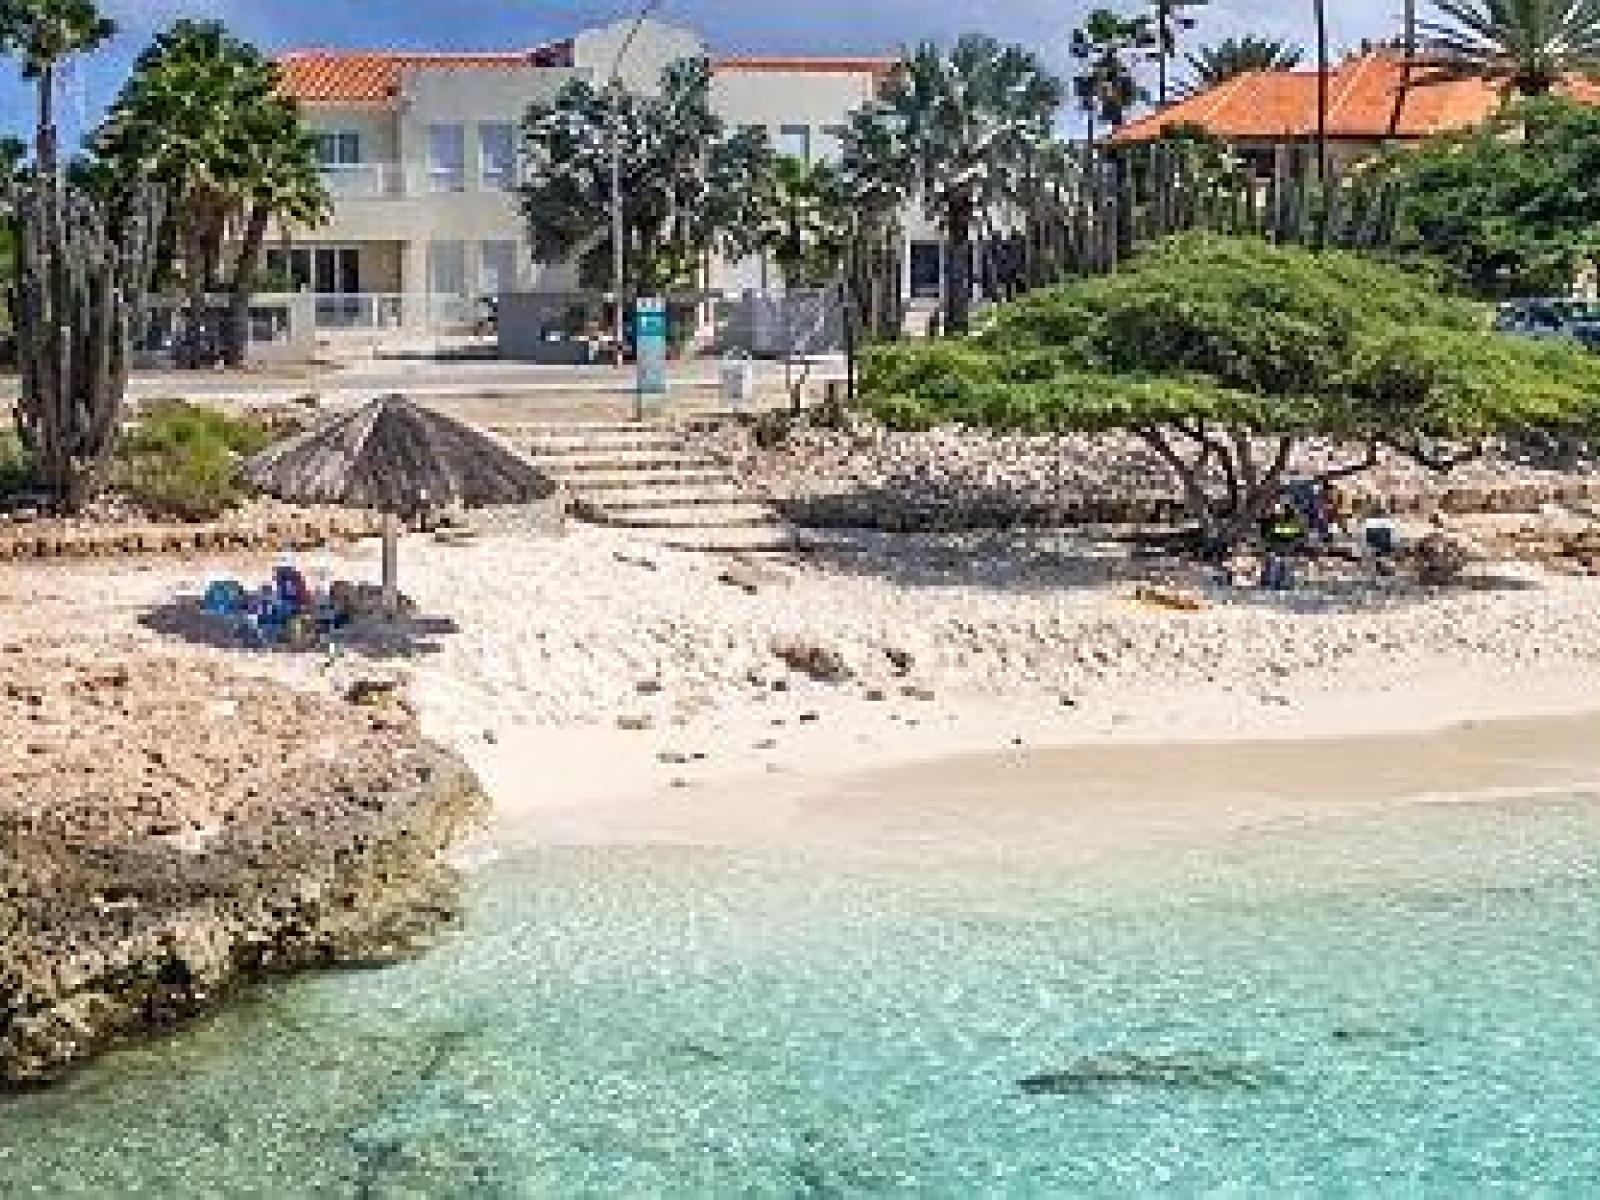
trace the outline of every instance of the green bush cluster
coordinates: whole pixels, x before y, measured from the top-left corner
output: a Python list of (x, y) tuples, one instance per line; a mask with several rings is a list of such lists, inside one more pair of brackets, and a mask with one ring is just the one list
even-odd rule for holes
[(1596, 180), (1600, 178), (1600, 109), (1557, 96), (1517, 102), (1480, 127), (1433, 137), (1420, 147), (1394, 151), (1376, 169), (1392, 178), (1400, 203), (1394, 251), (1440, 262), (1456, 285), (1484, 298), (1567, 294), (1579, 271), (1600, 257), (1600, 223), (1596, 219)]
[(274, 437), (262, 422), (175, 400), (153, 404), (119, 440), (110, 482), (117, 490), (152, 516), (191, 521), (213, 520), (240, 504), (250, 493), (240, 474), (241, 460), (263, 449)]
[(1492, 334), (1481, 306), (1445, 295), (1434, 278), (1346, 252), (1276, 246), (1259, 239), (1190, 233), (1154, 247), (1114, 275), (1073, 281), (998, 308), (984, 331), (968, 341), (894, 345), (872, 350), (863, 365), (863, 391), (887, 424), (916, 428), (944, 422), (1033, 431), (1145, 429), (1199, 422), (1258, 434), (1472, 438), (1520, 428), (1591, 427), (1600, 404), (1600, 359), (1571, 344), (1524, 341)]

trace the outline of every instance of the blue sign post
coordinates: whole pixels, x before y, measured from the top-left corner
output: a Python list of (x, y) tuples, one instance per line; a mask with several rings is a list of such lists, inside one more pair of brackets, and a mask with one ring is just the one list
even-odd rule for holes
[(642, 416), (645, 396), (664, 397), (668, 391), (668, 310), (665, 300), (653, 298), (642, 298), (637, 302), (635, 317), (637, 415)]

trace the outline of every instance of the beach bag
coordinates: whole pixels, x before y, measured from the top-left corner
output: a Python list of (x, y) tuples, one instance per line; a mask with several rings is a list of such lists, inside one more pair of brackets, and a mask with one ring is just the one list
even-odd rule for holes
[(312, 606), (312, 595), (304, 576), (298, 569), (290, 566), (280, 566), (274, 570), (274, 585), (279, 605), (286, 614), (295, 614), (309, 611)]
[(246, 613), (250, 607), (248, 595), (242, 585), (236, 580), (228, 579), (214, 581), (208, 585), (201, 602), (202, 611), (212, 616), (231, 617)]

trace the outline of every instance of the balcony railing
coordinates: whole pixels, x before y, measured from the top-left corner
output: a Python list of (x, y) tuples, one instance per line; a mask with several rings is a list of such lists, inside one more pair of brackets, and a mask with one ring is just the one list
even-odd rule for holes
[(344, 165), (323, 165), (321, 176), (331, 196), (336, 200), (401, 198), (445, 194), (459, 194), (474, 189), (490, 193), (508, 192), (514, 190), (518, 182), (516, 171), (496, 166), (470, 171), (464, 168), (429, 166), (391, 161)]
[(381, 162), (345, 165), (324, 166), (321, 171), (322, 178), (330, 194), (336, 199), (399, 198), (407, 193), (405, 170), (399, 162)]
[(353, 293), (349, 294), (320, 294), (312, 297), (315, 326), (319, 331), (333, 332), (366, 333), (408, 329), (441, 332), (471, 332), (485, 324), (490, 310), (484, 302), (473, 297), (441, 293)]

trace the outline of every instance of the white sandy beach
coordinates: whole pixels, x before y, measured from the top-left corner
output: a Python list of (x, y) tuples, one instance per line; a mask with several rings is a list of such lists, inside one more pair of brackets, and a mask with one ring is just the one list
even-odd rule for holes
[[(730, 835), (792, 836), (785, 801), (856, 772), (993, 752), (1027, 760), (1050, 748), (1379, 737), (1444, 729), (1462, 723), (1600, 711), (1600, 581), (1541, 575), (1524, 566), (1488, 569), (1471, 585), (1433, 593), (1389, 582), (1275, 594), (1209, 589), (1202, 612), (1178, 611), (1136, 599), (1137, 581), (1173, 570), (1131, 562), (1120, 552), (1063, 537), (876, 540), (813, 562), (750, 563), (674, 552), (589, 527), (558, 536), (507, 528), (455, 547), (412, 536), (402, 546), (401, 581), (422, 615), (393, 653), (292, 654), (198, 645), (190, 605), (207, 580), (226, 573), (264, 577), (270, 562), (150, 560), (57, 567), (10, 565), (0, 572), (0, 603), (8, 634), (185, 645), (308, 688), (336, 687), (370, 675), (401, 675), (427, 732), (463, 752), (495, 798), (501, 836), (537, 840), (705, 837), (707, 826), (684, 815), (714, 811)], [(375, 545), (346, 554), (301, 556), (310, 574), (375, 575)], [(1172, 786), (1189, 786), (1187, 757), (1166, 754)], [(1321, 759), (1317, 771), (1354, 770), (1365, 753)]]

